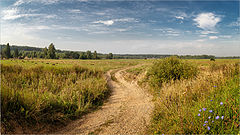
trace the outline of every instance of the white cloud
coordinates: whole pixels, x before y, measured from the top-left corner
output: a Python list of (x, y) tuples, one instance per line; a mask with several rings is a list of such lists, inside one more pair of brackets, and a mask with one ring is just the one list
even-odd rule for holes
[(207, 35), (198, 35), (201, 37), (207, 37)]
[(181, 32), (181, 31), (171, 28), (156, 28), (158, 29), (154, 29), (152, 30), (159, 31), (164, 35), (171, 36), (179, 36)]
[(196, 22), (197, 27), (198, 27), (204, 30), (206, 34), (207, 32), (208, 34), (213, 32), (215, 31), (215, 27), (221, 20), (220, 16), (216, 15), (212, 13), (200, 13), (202, 14), (198, 14), (196, 18), (192, 19)]
[(134, 18), (122, 18), (118, 19), (114, 19), (113, 21), (120, 22), (139, 22)]
[(199, 39), (195, 41), (199, 42), (203, 42), (207, 40), (204, 39)]
[(222, 35), (219, 37), (224, 38), (228, 38), (228, 39), (233, 37), (230, 35)]
[(175, 16), (176, 19), (179, 19), (184, 20), (184, 17), (182, 16)]
[(21, 24), (14, 24), (2, 23), (2, 30), (1, 30), (3, 34), (1, 36), (1, 43), (7, 43), (21, 45), (30, 45), (28, 44), (34, 45), (38, 45), (46, 43), (48, 43), (51, 41), (47, 41), (46, 39), (43, 39), (38, 36), (36, 36), (36, 32), (40, 31), (38, 30), (49, 29), (47, 26), (29, 26)]
[(15, 2), (14, 5), (14, 6), (18, 6), (24, 3), (24, 0), (19, 0)]
[(11, 8), (13, 9), (7, 9), (2, 11), (3, 16), (2, 19), (5, 20), (13, 20), (24, 17), (39, 16), (41, 15), (39, 14), (22, 14), (18, 12), (20, 11), (16, 8)]
[(239, 27), (240, 25), (240, 17), (238, 17), (237, 21), (230, 23), (229, 26), (234, 26)]
[(101, 23), (108, 26), (112, 25), (116, 22), (138, 22), (136, 19), (132, 18), (119, 18), (121, 19), (116, 19), (103, 21), (101, 20), (93, 22), (94, 23)]
[(101, 12), (97, 12), (94, 14), (99, 15), (105, 15), (107, 13)]
[(128, 29), (124, 29), (120, 28), (121, 29), (115, 29), (115, 31), (119, 32), (123, 32), (128, 31)]
[(50, 15), (40, 14), (45, 16), (43, 17), (49, 19), (53, 18), (57, 18), (57, 15)]
[(58, 17), (56, 16), (58, 15), (52, 15), (50, 14), (46, 15), (48, 14), (43, 14), (29, 13), (23, 10), (24, 11), (17, 9), (19, 8), (13, 8), (9, 9), (6, 9), (2, 11), (2, 20), (13, 20), (25, 17), (40, 17), (49, 19), (54, 18)]
[(209, 36), (209, 39), (218, 39), (218, 37), (216, 36)]
[(109, 26), (115, 23), (114, 22), (113, 20), (109, 20), (103, 21), (99, 20), (101, 21), (96, 21), (92, 23), (101, 23), (105, 25)]
[(60, 1), (61, 0), (20, 0), (16, 1), (13, 5), (15, 6), (19, 6), (26, 3), (30, 3), (35, 2), (44, 4), (48, 5), (49, 4), (53, 4)]
[(67, 11), (70, 13), (81, 13), (81, 10), (77, 9), (71, 9)]
[(201, 34), (205, 35), (210, 34), (215, 34), (219, 32), (213, 31), (203, 30), (205, 31), (201, 31)]

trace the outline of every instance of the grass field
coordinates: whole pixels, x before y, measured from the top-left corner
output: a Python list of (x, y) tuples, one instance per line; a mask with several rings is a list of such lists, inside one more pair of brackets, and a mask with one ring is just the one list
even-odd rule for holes
[[(173, 71), (167, 71), (172, 67), (165, 64), (153, 64), (165, 61), (163, 60), (69, 60), (48, 60), (40, 59), (18, 60), (11, 59), (9, 60), (1, 60), (1, 99), (2, 133), (14, 133), (16, 127), (20, 126), (27, 127), (37, 132), (50, 125), (62, 124), (67, 122), (68, 120), (77, 118), (101, 105), (110, 92), (103, 74), (112, 69), (119, 69), (136, 65), (141, 65), (134, 68), (127, 69), (124, 78), (128, 81), (136, 80), (141, 75), (145, 76), (138, 84), (151, 92), (154, 97), (155, 106), (151, 122), (150, 133), (155, 134), (183, 134), (187, 133), (202, 134), (237, 134), (239, 127), (239, 60), (219, 59), (215, 61), (205, 60), (182, 60), (185, 64), (195, 66), (197, 69), (196, 74), (188, 78), (188, 71), (190, 68), (180, 64), (181, 68), (176, 67), (172, 68), (180, 70), (174, 72), (181, 76), (180, 69), (184, 72), (184, 77), (178, 77), (178, 79), (166, 80), (166, 78), (160, 79), (161, 75), (167, 73), (171, 75)], [(114, 72), (112, 72), (112, 79), (114, 80)], [(157, 68), (164, 65), (166, 68)]]
[[(239, 96), (239, 60), (228, 60), (220, 59), (215, 61), (203, 60), (183, 60), (186, 62), (194, 65), (198, 67), (198, 73), (196, 77), (190, 79), (170, 80), (169, 82), (165, 82), (160, 86), (153, 86), (149, 85), (152, 83), (156, 84), (157, 81), (146, 76), (143, 80), (139, 80), (140, 87), (141, 86), (148, 89), (154, 96), (155, 108), (152, 117), (152, 125), (150, 128), (150, 133), (157, 134), (184, 134), (188, 133), (195, 134), (237, 134), (239, 131), (239, 103), (240, 105)], [(145, 72), (152, 72), (151, 65), (143, 67), (138, 67), (134, 69), (126, 70), (129, 74), (126, 80), (134, 80), (136, 77)], [(159, 74), (161, 69), (159, 69), (153, 74)], [(166, 69), (162, 72), (173, 72)]]
[(24, 125), (27, 127), (37, 127), (34, 125), (42, 125), (38, 128), (43, 128), (43, 125), (63, 123), (69, 119), (74, 119), (89, 111), (89, 109), (94, 108), (102, 104), (103, 100), (108, 96), (110, 92), (108, 88), (107, 83), (104, 77), (105, 72), (109, 70), (138, 64), (140, 60), (64, 60), (44, 60), (40, 59), (32, 60), (15, 60), (1, 60), (1, 104), (2, 126), (2, 133), (7, 132), (14, 131), (14, 127), (10, 125)]

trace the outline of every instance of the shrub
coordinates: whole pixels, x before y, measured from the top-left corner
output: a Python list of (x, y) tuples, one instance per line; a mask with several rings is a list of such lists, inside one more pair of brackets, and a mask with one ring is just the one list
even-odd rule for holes
[(215, 61), (215, 58), (210, 58), (210, 61)]
[(198, 72), (198, 70), (196, 66), (192, 65), (189, 63), (187, 63), (175, 57), (168, 57), (170, 58), (166, 58), (160, 61), (155, 62), (149, 71), (147, 75), (150, 83), (150, 86), (159, 88), (160, 87), (163, 85), (161, 84), (165, 82), (169, 82), (172, 80), (176, 81), (174, 80), (187, 79), (192, 78), (196, 76)]

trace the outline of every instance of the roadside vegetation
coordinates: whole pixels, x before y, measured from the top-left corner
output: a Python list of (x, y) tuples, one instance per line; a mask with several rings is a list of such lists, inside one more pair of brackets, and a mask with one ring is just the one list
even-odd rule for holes
[[(149, 128), (149, 133), (158, 134), (239, 134), (239, 103), (240, 105), (239, 96), (239, 60), (226, 60), (228, 59), (214, 60), (210, 59), (206, 60), (183, 60), (176, 57), (170, 57), (164, 59), (156, 60), (151, 64), (150, 62), (146, 65), (126, 70), (125, 80), (130, 81), (137, 80), (139, 85), (154, 95), (155, 108), (152, 114), (152, 124)], [(138, 77), (145, 74), (145, 78), (139, 79)]]
[(207, 65), (203, 66), (199, 66), (201, 62), (197, 61), (198, 65), (186, 62), (176, 58), (166, 58), (166, 59), (156, 62), (148, 72), (146, 79), (155, 96), (155, 108), (153, 113), (151, 131), (155, 134), (184, 134), (188, 133), (195, 134), (237, 134), (239, 130), (239, 63), (222, 64), (216, 63), (213, 61), (209, 61)]

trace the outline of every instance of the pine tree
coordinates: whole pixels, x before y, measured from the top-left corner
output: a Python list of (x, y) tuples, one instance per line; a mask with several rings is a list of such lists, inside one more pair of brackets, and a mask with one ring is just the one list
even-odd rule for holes
[(7, 45), (4, 51), (4, 54), (7, 59), (10, 58), (11, 58), (11, 51), (10, 53), (11, 49), (10, 51), (10, 46), (8, 42)]

